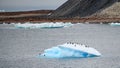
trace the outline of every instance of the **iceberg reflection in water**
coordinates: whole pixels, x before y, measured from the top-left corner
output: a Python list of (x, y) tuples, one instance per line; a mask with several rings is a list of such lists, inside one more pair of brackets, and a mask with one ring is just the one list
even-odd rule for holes
[(83, 58), (94, 57), (98, 57), (102, 55), (95, 49), (91, 47), (86, 46), (82, 44), (70, 43), (64, 43), (66, 44), (59, 45), (55, 47), (53, 47), (45, 50), (43, 51), (45, 52), (40, 55), (41, 57), (52, 58)]
[(17, 24), (15, 24), (13, 25), (17, 28), (31, 28), (29, 29), (38, 28), (58, 28), (69, 27), (73, 25), (73, 24), (68, 22), (68, 23), (59, 22), (53, 23), (54, 22), (50, 22), (46, 23), (48, 22), (44, 23), (38, 23), (40, 24), (36, 23), (37, 24), (33, 23), (35, 24), (31, 23), (27, 22), (29, 23), (19, 24), (21, 23)]

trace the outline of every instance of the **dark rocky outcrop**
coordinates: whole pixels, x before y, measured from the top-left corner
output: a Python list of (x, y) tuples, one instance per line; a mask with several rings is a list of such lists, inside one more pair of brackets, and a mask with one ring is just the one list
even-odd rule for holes
[(69, 0), (66, 2), (61, 6), (54, 11), (51, 15), (51, 17), (85, 17), (90, 16), (94, 14), (95, 14), (95, 13), (107, 8), (115, 3), (120, 1), (120, 0)]
[(120, 2), (117, 2), (107, 8), (103, 9), (105, 10), (98, 11), (95, 13), (89, 16), (90, 17), (94, 18), (92, 17), (100, 18), (120, 18)]

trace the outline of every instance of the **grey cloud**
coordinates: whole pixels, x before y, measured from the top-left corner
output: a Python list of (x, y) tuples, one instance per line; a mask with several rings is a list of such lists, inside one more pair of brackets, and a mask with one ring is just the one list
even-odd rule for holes
[(2, 10), (3, 9), (12, 11), (13, 10), (26, 10), (37, 9), (35, 10), (40, 9), (54, 9), (61, 5), (62, 4), (66, 1), (68, 0), (0, 0), (0, 10)]

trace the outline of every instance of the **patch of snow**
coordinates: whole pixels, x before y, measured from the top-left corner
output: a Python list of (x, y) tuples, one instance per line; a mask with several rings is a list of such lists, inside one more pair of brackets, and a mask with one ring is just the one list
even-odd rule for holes
[(51, 13), (47, 14), (50, 15), (51, 15)]

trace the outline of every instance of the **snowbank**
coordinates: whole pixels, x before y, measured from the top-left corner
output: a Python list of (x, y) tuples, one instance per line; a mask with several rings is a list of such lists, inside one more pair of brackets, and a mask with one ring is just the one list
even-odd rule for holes
[(72, 23), (68, 23), (58, 22), (55, 23), (51, 22), (48, 22), (44, 23), (39, 23), (41, 24), (35, 23), (37, 24), (30, 23), (26, 23), (22, 24), (18, 23), (19, 24), (15, 24), (13, 25), (17, 28), (32, 28), (30, 29), (35, 28), (58, 28), (69, 27), (73, 25)]
[(66, 44), (59, 45), (55, 47), (54, 47), (44, 50), (44, 54), (43, 52), (40, 56), (48, 58), (82, 58), (95, 57), (101, 56), (101, 54), (95, 49), (91, 47), (86, 46), (82, 44), (70, 43), (64, 43)]

